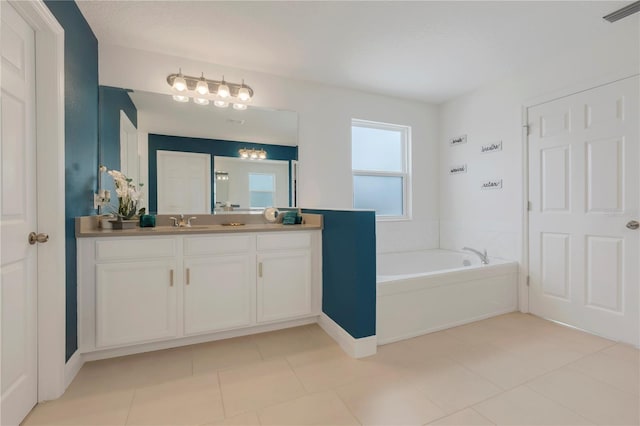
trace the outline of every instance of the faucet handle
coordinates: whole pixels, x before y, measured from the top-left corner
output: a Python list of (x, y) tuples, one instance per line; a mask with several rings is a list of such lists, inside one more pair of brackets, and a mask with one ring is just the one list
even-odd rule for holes
[(183, 221), (184, 219), (184, 214), (180, 214), (180, 220)]
[(174, 227), (178, 227), (178, 219), (175, 217), (169, 217), (169, 219), (173, 221), (173, 222), (172, 226)]
[(191, 226), (192, 225), (191, 222), (192, 220), (196, 220), (198, 218), (196, 217), (189, 217), (187, 221), (187, 226)]

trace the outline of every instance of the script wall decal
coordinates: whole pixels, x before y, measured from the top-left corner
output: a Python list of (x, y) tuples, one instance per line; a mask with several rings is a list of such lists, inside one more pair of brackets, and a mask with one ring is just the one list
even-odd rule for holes
[(450, 146), (455, 146), (465, 144), (467, 143), (467, 135), (462, 135), (460, 136), (454, 137), (449, 139), (449, 142)]
[(492, 179), (494, 180), (489, 180), (481, 182), (481, 190), (502, 189), (503, 184), (503, 180), (501, 179)]
[(484, 145), (481, 146), (481, 153), (491, 153), (495, 152), (502, 151), (502, 141), (495, 141), (497, 142), (492, 142), (488, 144)]

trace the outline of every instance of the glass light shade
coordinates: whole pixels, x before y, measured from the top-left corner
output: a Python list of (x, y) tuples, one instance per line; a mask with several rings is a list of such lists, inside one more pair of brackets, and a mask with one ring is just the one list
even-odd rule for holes
[(259, 151), (258, 155), (259, 159), (266, 159), (266, 151), (262, 150), (260, 151)]
[(233, 106), (234, 109), (239, 110), (245, 110), (247, 109), (247, 105), (244, 104), (234, 103)]
[(241, 158), (249, 158), (249, 152), (245, 149), (240, 149), (239, 152)]
[(173, 84), (172, 86), (176, 91), (181, 92), (185, 91), (187, 89), (187, 85), (186, 81), (182, 75), (183, 74), (180, 74), (174, 78)]
[(198, 82), (196, 86), (196, 92), (200, 94), (201, 95), (205, 95), (209, 93), (209, 89), (208, 84), (205, 80), (203, 76)]
[(250, 92), (249, 91), (247, 87), (242, 86), (239, 90), (238, 92), (238, 96), (237, 96), (241, 101), (246, 102), (250, 100), (251, 98)]
[(189, 97), (185, 95), (173, 95), (173, 99), (178, 102), (187, 102), (189, 101)]
[(220, 84), (218, 88), (217, 95), (223, 98), (226, 98), (230, 96), (230, 90), (229, 88), (223, 80), (221, 84)]
[(250, 155), (250, 158), (253, 159), (257, 159), (258, 157), (258, 153), (256, 151), (252, 151)]
[(193, 101), (194, 101), (195, 104), (206, 106), (204, 105), (209, 105), (210, 101), (207, 99), (206, 98), (194, 97)]
[(225, 108), (229, 106), (228, 102), (221, 100), (216, 100), (215, 99), (214, 104), (216, 107)]

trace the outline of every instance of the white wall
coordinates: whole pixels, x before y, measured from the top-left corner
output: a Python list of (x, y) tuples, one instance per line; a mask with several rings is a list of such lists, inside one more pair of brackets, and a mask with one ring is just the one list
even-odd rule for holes
[[(442, 248), (459, 249), (465, 245), (477, 248), (487, 248), (490, 255), (522, 261), (524, 192), (523, 151), (524, 141), (522, 112), (526, 107), (638, 73), (640, 68), (638, 22), (632, 20), (613, 24), (609, 36), (596, 45), (585, 46), (522, 71), (507, 80), (495, 83), (469, 94), (439, 105), (439, 116), (440, 199), (439, 206), (441, 222), (440, 237)], [(480, 191), (480, 181), (489, 178), (503, 178), (503, 190)], [(480, 145), (499, 140), (503, 141), (503, 152), (480, 154)], [(448, 166), (467, 163), (469, 172), (459, 175), (448, 175)], [(468, 144), (455, 147), (448, 146), (448, 139), (463, 134), (468, 136)]]
[(257, 72), (240, 70), (178, 57), (101, 44), (99, 50), (100, 84), (161, 93), (169, 93), (166, 77), (181, 67), (184, 73), (195, 75), (201, 72), (212, 77), (224, 75), (228, 81), (239, 81), (244, 78), (256, 93), (252, 102), (256, 105), (296, 111), (299, 115), (300, 206), (311, 208), (334, 208), (347, 209), (352, 207), (350, 128), (351, 119), (355, 118), (412, 126), (413, 216), (412, 221), (379, 223), (377, 229), (377, 252), (438, 247), (438, 193), (437, 108), (431, 105), (283, 78)]

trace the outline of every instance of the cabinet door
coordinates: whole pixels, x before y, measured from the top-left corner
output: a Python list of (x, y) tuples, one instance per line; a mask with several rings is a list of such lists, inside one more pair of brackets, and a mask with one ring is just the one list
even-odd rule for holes
[(203, 258), (185, 258), (185, 271), (184, 314), (185, 326), (185, 334), (189, 335), (242, 326), (250, 325), (252, 321), (251, 291), (254, 277), (252, 264), (250, 255), (233, 255), (229, 256), (214, 256)]
[(173, 260), (160, 260), (156, 261), (142, 261), (122, 263), (98, 264), (96, 268), (96, 347), (114, 346), (160, 339), (176, 337), (176, 313), (177, 303), (176, 298), (175, 265)]
[(264, 322), (295, 317), (311, 313), (311, 263), (309, 250), (298, 250), (273, 253), (258, 254), (257, 305), (257, 322)]

